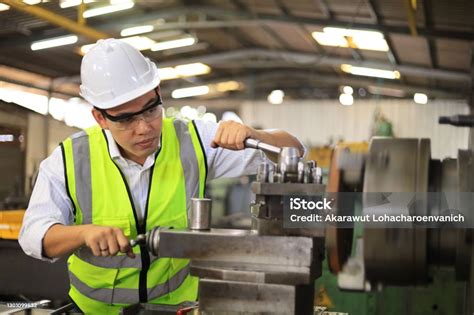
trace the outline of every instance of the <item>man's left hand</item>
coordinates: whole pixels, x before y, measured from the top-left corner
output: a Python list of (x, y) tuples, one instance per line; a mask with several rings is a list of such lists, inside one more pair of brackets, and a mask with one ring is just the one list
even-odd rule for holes
[(244, 141), (248, 138), (255, 138), (256, 130), (250, 127), (235, 121), (221, 121), (218, 126), (216, 134), (212, 142), (211, 143), (211, 147), (215, 148), (220, 147), (233, 150), (241, 150), (245, 148)]

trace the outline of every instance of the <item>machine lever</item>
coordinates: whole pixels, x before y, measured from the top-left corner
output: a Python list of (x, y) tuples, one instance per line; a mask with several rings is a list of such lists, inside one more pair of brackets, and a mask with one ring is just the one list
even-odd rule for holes
[(282, 149), (278, 147), (265, 143), (262, 142), (258, 140), (250, 138), (247, 138), (244, 142), (246, 148), (249, 148), (258, 149), (272, 153), (279, 154), (281, 153)]
[(138, 246), (136, 245), (145, 246), (146, 244), (146, 234), (138, 234), (136, 238), (137, 239), (134, 239), (130, 240), (130, 246), (133, 247)]

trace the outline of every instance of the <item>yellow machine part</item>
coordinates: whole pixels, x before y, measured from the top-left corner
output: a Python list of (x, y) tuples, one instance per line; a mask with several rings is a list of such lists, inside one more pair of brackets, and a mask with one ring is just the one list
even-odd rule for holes
[(10, 239), (17, 240), (18, 238), (25, 211), (26, 210), (5, 210), (0, 212), (0, 239)]
[[(326, 146), (321, 147), (316, 147), (310, 148), (307, 156), (307, 160), (313, 160), (317, 161), (318, 166), (324, 168), (329, 169), (333, 155), (334, 147)], [(345, 148), (349, 148), (351, 153), (368, 153), (368, 142), (337, 142), (337, 147)]]

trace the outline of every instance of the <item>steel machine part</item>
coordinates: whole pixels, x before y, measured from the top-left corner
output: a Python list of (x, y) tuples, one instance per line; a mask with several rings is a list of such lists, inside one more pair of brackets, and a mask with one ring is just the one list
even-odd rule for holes
[(163, 227), (153, 229), (131, 241), (131, 245), (140, 245), (156, 256), (161, 257), (190, 258), (190, 273), (200, 278), (199, 291), (200, 309), (205, 312), (227, 312), (286, 314), (312, 314), (314, 299), (314, 280), (321, 275), (324, 253), (324, 230), (298, 229), (283, 229), (283, 201), (286, 195), (315, 195), (324, 193), (325, 187), (322, 183), (322, 173), (315, 162), (303, 162), (296, 148), (278, 148), (249, 138), (245, 142), (246, 147), (261, 149), (274, 154), (278, 154), (278, 162), (276, 166), (270, 162), (264, 162), (258, 167), (257, 181), (252, 184), (252, 189), (256, 196), (255, 202), (250, 206), (252, 215), (252, 230), (203, 229), (208, 221), (206, 204), (202, 204), (202, 200), (193, 200), (193, 208), (190, 219), (189, 230), (180, 230)]
[(453, 116), (443, 116), (439, 117), (439, 123), (442, 124), (448, 124), (459, 127), (474, 127), (474, 115), (455, 115)]
[(282, 148), (278, 158), (278, 163), (276, 168), (268, 163), (264, 163), (259, 167), (257, 175), (257, 181), (252, 183), (252, 190), (256, 195), (255, 202), (250, 206), (252, 217), (252, 229), (261, 235), (285, 235), (317, 237), (324, 237), (324, 230), (308, 229), (283, 229), (283, 213), (284, 197), (292, 195), (308, 196), (323, 195), (326, 186), (322, 184), (322, 171), (314, 161), (303, 162), (296, 148)]
[[(360, 179), (363, 174), (363, 167), (364, 159), (362, 155), (350, 153), (349, 147), (336, 147), (333, 153), (330, 166), (326, 192), (334, 196), (336, 201), (335, 207), (337, 214), (350, 215), (354, 215), (355, 201), (351, 198), (338, 198), (339, 191), (340, 193), (361, 191)], [(325, 229), (327, 258), (329, 269), (336, 274), (341, 271), (343, 266), (347, 261), (351, 252), (353, 241), (353, 228), (340, 228), (336, 225), (328, 225)], [(340, 213), (340, 209), (348, 210), (351, 212)], [(351, 204), (346, 203), (351, 202)]]
[(191, 198), (191, 210), (188, 216), (189, 221), (188, 224), (189, 229), (194, 230), (209, 230), (211, 226), (211, 220), (212, 200), (207, 198)]
[(267, 144), (255, 139), (249, 138), (245, 140), (244, 144), (246, 148), (260, 149), (261, 150), (272, 153), (277, 154), (281, 154), (279, 153), (283, 150), (281, 148), (271, 145)]
[[(321, 171), (314, 162), (303, 162), (293, 149), (279, 149), (256, 142), (249, 145), (280, 154), (277, 165), (267, 162), (259, 166), (256, 182), (252, 183), (252, 189), (256, 196), (255, 202), (251, 204), (252, 230), (180, 230), (164, 228), (155, 228), (131, 243), (146, 247), (153, 255), (164, 257), (190, 258), (190, 274), (200, 277), (200, 309), (206, 312), (225, 312), (301, 314), (312, 314), (315, 279), (321, 275), (321, 263), (327, 246), (331, 271), (339, 273), (338, 282), (341, 287), (351, 290), (368, 290), (385, 285), (415, 285), (429, 283), (429, 269), (440, 267), (455, 268), (457, 280), (467, 281), (465, 315), (474, 312), (474, 261), (473, 234), (471, 229), (453, 228), (430, 229), (426, 228), (400, 229), (365, 228), (363, 238), (357, 241), (357, 255), (349, 258), (351, 236), (337, 228), (317, 229), (285, 229), (283, 208), (285, 195), (311, 196), (324, 194), (326, 186), (321, 183)], [(455, 205), (465, 213), (472, 213), (473, 196), (464, 192), (474, 192), (474, 153), (469, 150), (459, 150), (458, 159), (433, 160), (430, 156), (430, 142), (426, 139), (401, 139), (373, 138), (367, 155), (351, 155), (341, 151), (336, 152), (335, 164), (330, 173), (328, 192), (363, 191), (363, 212), (374, 202), (372, 192), (401, 192), (412, 193), (445, 192), (449, 203)], [(443, 199), (416, 200), (416, 214), (441, 214)]]
[[(427, 229), (387, 229), (364, 229), (364, 255), (366, 271), (366, 277), (371, 281), (381, 281), (401, 285), (411, 283), (425, 283), (427, 279), (427, 252), (423, 247), (427, 241)], [(364, 192), (426, 192), (428, 188), (428, 176), (430, 156), (429, 139), (374, 139), (370, 145), (369, 157), (365, 167)], [(368, 198), (374, 196), (366, 194), (364, 198), (364, 204), (369, 204)], [(390, 157), (388, 159), (379, 159), (382, 155)]]
[(159, 257), (190, 258), (190, 274), (200, 277), (199, 296), (200, 310), (212, 312), (231, 312), (285, 314), (312, 314), (314, 295), (314, 280), (321, 275), (321, 264), (324, 254), (324, 238), (284, 236), (262, 236), (251, 230), (212, 229), (208, 231), (182, 230), (163, 228), (155, 228), (147, 233), (145, 247), (154, 255)]
[[(409, 209), (417, 214), (430, 215), (440, 214), (447, 204), (453, 206), (469, 217), (472, 212), (474, 184), (474, 153), (470, 150), (459, 150), (457, 159), (433, 160), (430, 156), (430, 141), (426, 139), (403, 139), (373, 138), (370, 144), (369, 153), (364, 162), (363, 195), (364, 211), (373, 205), (374, 192), (415, 193), (428, 196), (432, 192), (443, 192), (444, 194), (432, 194), (433, 198), (415, 198), (416, 206)], [(455, 269), (457, 280), (466, 281), (468, 288), (465, 300), (465, 314), (470, 314), (474, 311), (473, 280), (473, 248), (472, 229), (459, 227), (426, 228), (415, 227), (411, 228), (364, 228), (363, 253), (364, 278), (370, 285), (364, 284), (356, 274), (342, 273), (340, 279), (347, 279), (344, 289), (350, 289), (351, 284), (362, 290), (387, 285), (423, 285), (429, 282), (429, 271), (439, 267), (450, 267)], [(357, 261), (352, 257), (345, 266), (346, 271)], [(357, 283), (350, 283), (355, 278)], [(334, 238), (329, 233), (328, 238)]]

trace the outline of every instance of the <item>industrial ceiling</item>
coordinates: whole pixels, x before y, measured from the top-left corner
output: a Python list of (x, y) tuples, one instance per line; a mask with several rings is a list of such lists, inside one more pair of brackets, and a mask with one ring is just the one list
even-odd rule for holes
[[(265, 98), (271, 90), (282, 89), (288, 97), (297, 99), (334, 98), (340, 93), (341, 86), (350, 85), (356, 89), (356, 97), (371, 97), (376, 94), (392, 97), (412, 97), (416, 92), (426, 93), (431, 98), (452, 98), (472, 101), (474, 68), (474, 1), (470, 0), (262, 0), (204, 0), (196, 1), (156, 0), (150, 1), (136, 0), (131, 8), (110, 14), (78, 19), (79, 12), (106, 5), (110, 1), (100, 1), (64, 8), (60, 6), (64, 1), (43, 1), (37, 4), (28, 4), (19, 0), (0, 0), (11, 8), (0, 13), (0, 81), (20, 83), (45, 90), (60, 91), (68, 95), (77, 95), (81, 57), (80, 47), (104, 37), (121, 37), (120, 32), (125, 28), (143, 25), (152, 25), (154, 30), (142, 35), (157, 43), (185, 35), (195, 37), (196, 43), (191, 46), (159, 51), (143, 50), (143, 54), (155, 61), (160, 68), (193, 63), (204, 63), (212, 70), (204, 75), (162, 81), (165, 96), (177, 88), (233, 81), (239, 82), (239, 88), (206, 97)], [(326, 45), (323, 40), (334, 40), (331, 34), (317, 42), (315, 33), (323, 36), (330, 29), (376, 31), (382, 34), (386, 47), (378, 50), (364, 48), (351, 37), (344, 36), (340, 45)], [(71, 45), (33, 51), (30, 46), (33, 42), (74, 33), (78, 34), (78, 41)], [(383, 79), (346, 73), (342, 65), (386, 70), (398, 74), (393, 79)], [(10, 68), (24, 70), (37, 75), (32, 77)], [(70, 85), (67, 90), (61, 85)]]

